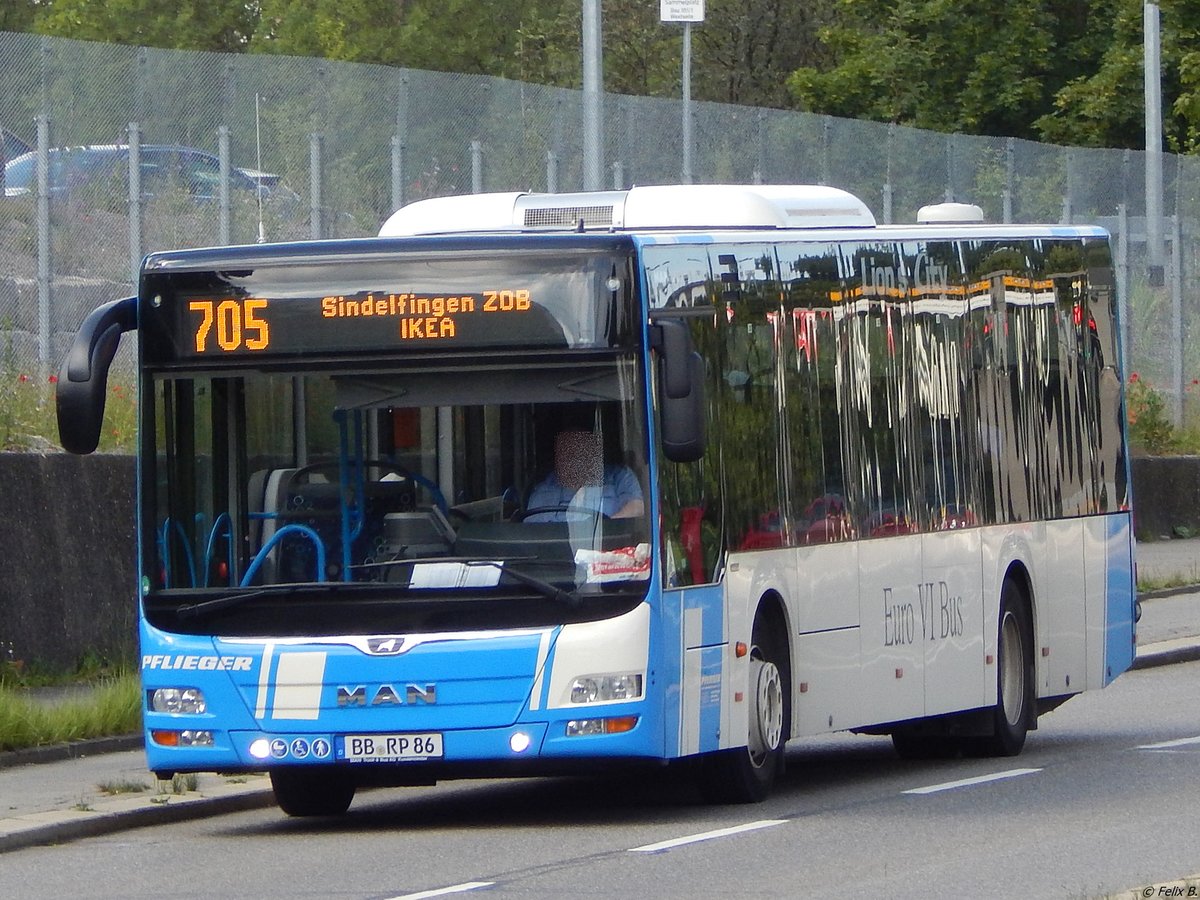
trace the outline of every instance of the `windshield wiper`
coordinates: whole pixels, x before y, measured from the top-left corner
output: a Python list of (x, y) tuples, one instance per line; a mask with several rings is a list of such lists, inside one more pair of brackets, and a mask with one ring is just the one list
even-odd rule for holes
[(498, 570), (500, 578), (506, 574), (518, 582), (533, 589), (543, 597), (571, 606), (576, 606), (582, 601), (574, 592), (564, 590), (549, 582), (510, 567), (509, 563), (533, 561), (538, 557), (506, 557), (483, 559), (468, 557), (450, 557), (440, 556), (393, 560), (384, 562), (364, 564), (353, 568), (377, 568), (407, 565), (457, 564), (469, 567), (490, 567)]
[(342, 582), (301, 582), (261, 586), (254, 589), (238, 593), (224, 595), (216, 598), (178, 607), (176, 613), (182, 618), (194, 618), (235, 606), (261, 595), (282, 593), (299, 588), (330, 588), (338, 586)]
[[(509, 567), (508, 563), (533, 560), (537, 557), (518, 557), (491, 559), (478, 559), (467, 557), (425, 557), (357, 565), (355, 569), (379, 568), (403, 565), (434, 564), (458, 564), (470, 567), (488, 567), (497, 569), (501, 578), (506, 574), (519, 583), (531, 588), (545, 598), (573, 607), (581, 602), (577, 595), (536, 577)], [(310, 590), (316, 588), (330, 590), (348, 586), (364, 587), (368, 585), (358, 582), (326, 581), (288, 583), (260, 586), (256, 588), (178, 607), (175, 613), (181, 618), (196, 618), (231, 608), (262, 595), (284, 593), (298, 589)], [(399, 582), (388, 585), (393, 588), (409, 588), (407, 584)]]

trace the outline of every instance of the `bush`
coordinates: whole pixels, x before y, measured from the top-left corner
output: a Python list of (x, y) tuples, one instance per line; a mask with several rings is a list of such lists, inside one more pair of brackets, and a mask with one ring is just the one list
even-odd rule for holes
[(1126, 390), (1126, 403), (1129, 441), (1133, 452), (1149, 455), (1165, 455), (1177, 450), (1177, 438), (1174, 427), (1167, 417), (1163, 398), (1148, 381), (1142, 378), (1135, 372), (1130, 375)]

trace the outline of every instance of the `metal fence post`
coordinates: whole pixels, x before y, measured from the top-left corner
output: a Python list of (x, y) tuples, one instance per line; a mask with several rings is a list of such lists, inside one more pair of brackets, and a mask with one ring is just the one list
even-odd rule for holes
[(393, 212), (405, 204), (404, 161), (406, 148), (405, 139), (408, 129), (408, 75), (401, 73), (398, 78), (397, 87), (396, 121), (395, 132), (391, 140), (391, 199), (392, 209), (388, 212)]
[(475, 139), (470, 143), (472, 186), (472, 193), (478, 194), (483, 192), (483, 162), (482, 145), (481, 140)]
[(555, 193), (558, 189), (558, 170), (559, 162), (558, 155), (552, 150), (546, 151), (546, 190), (550, 193)]
[(143, 251), (142, 240), (142, 220), (140, 148), (141, 141), (140, 126), (136, 121), (128, 125), (129, 169), (129, 190), (128, 195), (129, 217), (129, 240), (131, 271), (131, 281), (135, 290), (138, 284)]
[(1184, 348), (1185, 338), (1183, 318), (1183, 310), (1182, 229), (1180, 216), (1177, 214), (1170, 217), (1171, 230), (1170, 237), (1170, 256), (1171, 339), (1172, 372), (1175, 389), (1175, 397), (1173, 421), (1177, 428), (1183, 425), (1185, 385), (1184, 360)]
[(49, 217), (49, 120), (46, 114), (36, 116), (37, 146), (37, 189), (36, 205), (37, 233), (38, 344), (38, 362), (44, 376), (49, 371), (50, 359), (51, 262), (50, 257), (51, 251)]
[(612, 163), (612, 188), (616, 191), (624, 190), (624, 167), (622, 162), (619, 160)]
[(887, 128), (886, 149), (886, 169), (885, 182), (883, 186), (883, 224), (893, 224), (893, 197), (894, 193), (892, 165), (893, 161), (893, 146), (895, 135), (895, 123), (889, 123)]
[[(231, 169), (230, 152), (230, 131), (227, 125), (220, 125), (218, 129), (219, 181), (219, 223), (218, 244), (227, 245), (231, 243), (231, 209), (230, 186)], [(257, 190), (261, 190), (260, 184)]]
[(1121, 345), (1120, 353), (1121, 372), (1124, 379), (1128, 379), (1132, 357), (1132, 339), (1131, 306), (1129, 300), (1129, 231), (1128, 208), (1126, 202), (1118, 205), (1118, 227), (1115, 266), (1118, 303), (1119, 337)]
[(955, 202), (954, 179), (953, 135), (948, 135), (944, 143), (945, 153), (946, 186), (944, 193), (944, 200), (947, 202)]
[(1003, 209), (1003, 223), (1008, 224), (1013, 222), (1013, 201), (1015, 185), (1015, 140), (1010, 137), (1005, 140), (1005, 184), (1002, 195)]
[(400, 134), (394, 134), (391, 139), (391, 208), (390, 212), (394, 212), (404, 205), (405, 200), (403, 166), (405, 146)]
[(1073, 188), (1073, 155), (1070, 148), (1064, 148), (1065, 186), (1062, 204), (1062, 210), (1060, 220), (1060, 224), (1071, 224), (1073, 216), (1072, 192)]
[(830, 168), (830, 154), (829, 150), (831, 129), (832, 129), (832, 119), (829, 115), (822, 116), (821, 149), (821, 170), (819, 184), (824, 185), (830, 184), (829, 172)]
[(322, 136), (318, 133), (311, 133), (310, 139), (310, 232), (312, 239), (317, 240), (323, 238), (322, 217)]

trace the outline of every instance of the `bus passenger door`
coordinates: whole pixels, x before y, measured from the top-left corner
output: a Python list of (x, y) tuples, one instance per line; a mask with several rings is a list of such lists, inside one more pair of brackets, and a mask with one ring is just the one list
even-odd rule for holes
[(925, 658), (925, 714), (929, 716), (983, 706), (986, 701), (987, 682), (996, 676), (995, 666), (984, 666), (985, 633), (996, 624), (983, 622), (981, 532), (976, 528), (932, 532), (923, 536), (923, 575), (918, 592), (920, 606), (918, 617)]
[(924, 692), (924, 669), (925, 653), (921, 617), (922, 535), (898, 535), (860, 543), (859, 590), (861, 623), (863, 718), (865, 723), (887, 723), (922, 717), (925, 713)]

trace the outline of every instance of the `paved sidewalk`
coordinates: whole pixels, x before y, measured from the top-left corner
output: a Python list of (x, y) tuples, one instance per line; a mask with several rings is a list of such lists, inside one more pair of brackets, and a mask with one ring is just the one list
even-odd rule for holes
[[(127, 738), (0, 754), (0, 852), (35, 845), (60, 842), (137, 827), (268, 806), (274, 802), (267, 776), (229, 777), (212, 774), (197, 775), (195, 789), (176, 794), (171, 783), (158, 783), (148, 771), (137, 738)], [(1139, 646), (1135, 669), (1200, 659), (1200, 583), (1186, 587), (1154, 592), (1141, 597), (1142, 618), (1138, 626)], [(1145, 578), (1146, 567), (1154, 567), (1155, 577), (1166, 580), (1190, 577), (1200, 566), (1200, 538), (1139, 546), (1139, 566)], [(135, 793), (108, 793), (113, 790), (126, 791), (133, 785), (144, 785), (146, 790)]]

